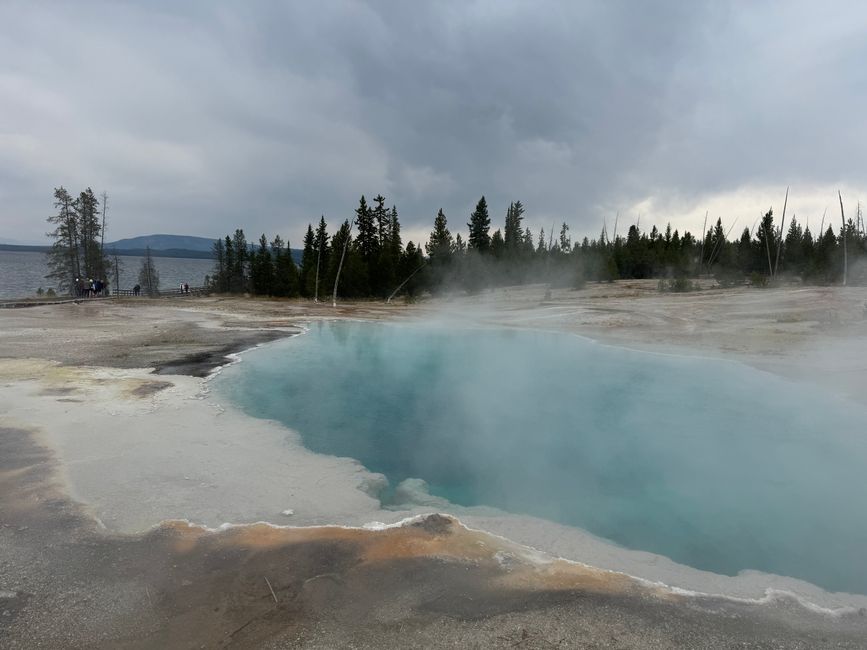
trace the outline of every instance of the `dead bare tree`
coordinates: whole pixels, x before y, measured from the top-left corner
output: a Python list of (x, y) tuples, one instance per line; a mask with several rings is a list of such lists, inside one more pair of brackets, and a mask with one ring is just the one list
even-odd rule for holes
[(100, 253), (103, 258), (104, 256), (104, 239), (106, 218), (107, 202), (108, 197), (107, 192), (103, 191), (101, 195), (102, 201), (102, 220), (100, 246)]
[(317, 266), (316, 269), (315, 282), (314, 303), (318, 303), (318, 289), (320, 270), (320, 264), (322, 248), (323, 248), (322, 236), (320, 236), (318, 244)]
[(337, 271), (333, 291), (333, 307), (336, 308), (337, 304), (336, 302), (338, 285), (347, 248), (350, 241), (353, 223), (350, 221), (350, 226), (343, 248)]
[(115, 250), (114, 254), (115, 280), (115, 297), (118, 298), (120, 297), (119, 272), (119, 262), (117, 253)]
[(416, 269), (402, 282), (398, 286), (390, 295), (386, 300), (386, 304), (390, 304), (392, 300), (397, 294), (409, 281), (413, 277), (426, 266), (427, 262), (425, 261)]
[(751, 238), (755, 235), (756, 227), (762, 217), (761, 213), (756, 219), (750, 229), (750, 238)]
[(781, 253), (783, 238), (787, 201), (789, 189), (787, 185), (787, 187), (782, 215), (777, 246), (776, 256), (773, 273), (773, 277), (776, 277)]
[(727, 241), (732, 230), (737, 222), (737, 218), (736, 218), (726, 232), (724, 240), (716, 242), (708, 258), (708, 274), (710, 274), (712, 265), (716, 259), (716, 258), (722, 251), (722, 247), (724, 246), (724, 242)]
[(856, 207), (856, 217), (855, 230), (857, 234), (863, 237), (864, 233), (864, 224), (861, 206), (859, 200)]
[(842, 197), (840, 192), (838, 189), (838, 195), (841, 211), (842, 242), (843, 246), (844, 259), (843, 282), (843, 286), (847, 286), (848, 260), (847, 248), (846, 227)]
[(700, 251), (699, 271), (703, 265), (704, 261), (704, 246), (706, 235), (706, 229), (708, 214), (709, 211), (707, 211), (704, 219), (702, 239)]

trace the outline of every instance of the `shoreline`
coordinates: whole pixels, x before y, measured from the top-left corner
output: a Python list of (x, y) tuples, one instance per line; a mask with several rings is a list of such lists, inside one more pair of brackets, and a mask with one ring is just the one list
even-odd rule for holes
[[(490, 534), (506, 542), (523, 546), (529, 552), (544, 556), (550, 561), (562, 561), (619, 574), (652, 587), (659, 587), (687, 596), (727, 599), (737, 602), (763, 604), (779, 599), (791, 599), (807, 610), (834, 616), (867, 611), (867, 594), (829, 591), (815, 584), (799, 578), (749, 569), (732, 576), (701, 569), (677, 562), (666, 556), (643, 550), (624, 547), (584, 529), (531, 515), (506, 512), (490, 506), (461, 506), (429, 493), (424, 489), (414, 496), (415, 500), (401, 502), (392, 507), (380, 505), (379, 514), (386, 515), (392, 526), (394, 516), (403, 516), (403, 520), (426, 514), (444, 514), (456, 517), (459, 523), (474, 531)], [(600, 341), (579, 334), (567, 332), (560, 335), (576, 336), (596, 345), (633, 352), (692, 359), (697, 357), (683, 352), (643, 350)], [(795, 384), (800, 382), (753, 366), (740, 360), (698, 356), (711, 361), (746, 366)], [(223, 367), (242, 363), (244, 354), (286, 340), (280, 339), (245, 350)], [(316, 455), (304, 445), (298, 432), (276, 421), (291, 435), (291, 444)], [(259, 523), (280, 528), (295, 528), (264, 520)], [(215, 528), (203, 527), (212, 531), (237, 524), (225, 522)], [(355, 459), (351, 459), (372, 476), (378, 476)], [(333, 526), (358, 528), (350, 524), (334, 521)], [(253, 421), (269, 422), (273, 421), (244, 414)], [(396, 324), (383, 322), (392, 326), (413, 326), (414, 322)], [(527, 331), (552, 332), (533, 328), (520, 328)], [(826, 397), (847, 401), (829, 392)], [(207, 380), (219, 375), (219, 367)], [(403, 483), (389, 487), (399, 489)], [(227, 406), (241, 412), (238, 406)], [(496, 328), (485, 325), (483, 329)]]
[[(58, 439), (84, 425), (94, 430), (105, 427), (104, 434), (109, 435), (120, 417), (129, 420), (131, 431), (137, 428), (135, 422), (146, 421), (151, 426), (138, 429), (141, 440), (180, 425), (193, 414), (199, 413), (194, 424), (207, 433), (205, 438), (192, 436), (189, 448), (205, 454), (208, 445), (227, 443), (220, 433), (241, 425), (271, 439), (284, 439), (291, 434), (296, 437), (291, 443), (295, 453), (300, 446), (304, 451), (291, 466), (293, 472), (311, 463), (315, 470), (307, 467), (287, 486), (300, 492), (291, 494), (294, 501), (311, 504), (323, 498), (322, 488), (315, 483), (302, 490), (304, 483), (321, 469), (330, 477), (343, 476), (332, 485), (329, 481), (329, 490), (342, 496), (331, 495), (325, 510), (328, 514), (316, 514), (305, 506), (292, 508), (296, 511), (288, 520), (292, 525), (283, 525), (276, 505), (264, 519), (270, 527), (284, 531), (309, 531), (337, 521), (334, 512), (345, 517), (342, 524), (361, 534), (368, 530), (364, 526), (374, 521), (383, 521), (386, 526), (394, 527), (396, 521), (425, 513), (434, 514), (438, 508), (417, 507), (410, 510), (383, 510), (380, 502), (370, 495), (377, 485), (377, 477), (353, 460), (319, 456), (303, 448), (295, 433), (281, 425), (237, 413), (235, 407), (223, 408), (210, 393), (208, 383), (226, 365), (237, 362), (247, 352), (264, 344), (299, 334), (298, 324), (327, 318), (356, 317), (360, 314), (333, 313), (330, 309), (324, 310), (309, 309), (277, 324), (281, 329), (276, 332), (272, 321), (245, 323), (244, 336), (238, 336), (240, 329), (233, 330), (230, 343), (209, 342), (209, 350), (184, 351), (181, 364), (172, 365), (171, 358), (162, 368), (169, 367), (176, 372), (181, 367), (200, 373), (187, 375), (150, 372), (157, 364), (145, 367), (129, 365), (115, 369), (96, 362), (93, 366), (82, 366), (73, 359), (71, 365), (58, 359), (44, 363), (6, 358), (0, 360), (0, 382), (5, 384), (3, 398), (16, 404), (0, 423), (24, 426), (39, 438), (56, 450), (55, 472), (67, 487), (67, 493), (85, 504), (85, 510), (93, 514), (95, 522), (100, 522), (100, 508), (107, 505), (86, 497), (90, 492), (99, 493), (99, 484), (91, 484), (82, 491), (72, 488), (75, 481), (64, 475), (69, 471), (85, 473), (83, 467), (94, 461), (85, 454), (70, 458), (70, 446), (63, 454)], [(664, 573), (674, 568), (676, 577), (683, 567), (660, 556), (620, 548), (577, 529), (517, 515), (457, 512), (458, 526), (474, 534), (485, 535), (496, 542), (521, 547), (527, 556), (539, 559), (539, 565), (567, 564), (618, 575), (654, 593), (661, 589), (674, 598), (687, 598), (692, 607), (702, 607), (712, 602), (714, 607), (746, 606), (758, 616), (781, 616), (786, 620), (799, 616), (795, 612), (807, 612), (858, 627), (867, 612), (867, 597), (854, 596), (854, 603), (847, 595), (831, 594), (809, 584), (784, 578), (783, 587), (795, 587), (796, 598), (808, 594), (799, 605), (780, 592), (778, 580), (769, 574), (750, 574), (733, 577), (709, 575), (728, 584), (737, 583), (739, 589), (731, 590), (691, 589), (692, 586), (713, 585), (714, 581), (680, 586), (664, 580), (641, 577), (642, 571), (632, 571), (620, 563), (623, 552), (632, 557), (635, 566), (651, 567)], [(231, 312), (218, 314), (206, 306), (207, 314), (195, 310), (180, 317), (185, 322), (207, 320), (204, 330), (199, 324), (198, 333), (210, 330), (226, 332), (225, 318), (235, 318)], [(234, 528), (257, 529), (257, 513), (242, 509), (236, 510), (250, 516), (220, 520), (218, 508), (212, 510), (208, 518), (194, 518), (205, 528), (231, 521), (239, 522)], [(389, 316), (389, 311), (398, 315), (397, 321), (425, 316), (426, 309), (383, 310), (362, 305), (361, 320), (380, 320)], [(188, 477), (173, 481), (167, 489), (189, 492), (187, 503), (201, 503), (196, 491), (188, 488), (203, 477), (190, 470)], [(137, 538), (158, 534), (176, 517), (163, 517), (135, 530), (127, 529), (125, 534)], [(276, 471), (252, 463), (247, 466), (265, 474), (269, 482), (286, 473), (287, 465)], [(97, 450), (111, 459), (112, 440), (108, 437), (93, 443), (90, 452)], [(107, 517), (105, 523), (109, 537), (116, 536), (118, 518)], [(529, 544), (530, 537), (539, 536), (541, 529), (554, 544)], [(118, 470), (116, 475), (102, 478), (109, 482), (131, 481), (130, 475)], [(586, 334), (569, 330), (602, 345), (624, 346)], [(569, 548), (587, 549), (589, 545), (595, 547), (599, 562), (591, 554), (571, 552)], [(225, 493), (243, 493), (243, 488), (237, 489), (227, 482), (220, 489)], [(704, 581), (708, 573), (688, 568), (687, 573), (694, 573)], [(514, 527), (519, 519), (528, 536), (524, 537)], [(78, 412), (77, 421), (56, 425)], [(161, 483), (158, 477), (148, 476), (151, 485)], [(581, 543), (574, 547), (575, 539), (567, 539), (577, 533)], [(160, 509), (151, 502), (151, 513), (155, 516)], [(24, 395), (20, 390), (26, 385), (31, 395)], [(174, 310), (172, 318), (178, 317), (178, 307), (169, 307)], [(156, 496), (148, 494), (144, 501), (152, 501)], [(175, 504), (181, 508), (185, 500), (180, 498)], [(130, 497), (142, 499), (133, 489)], [(143, 356), (151, 356), (153, 351), (143, 350)], [(812, 610), (807, 602), (819, 603)], [(264, 340), (252, 340), (264, 334)], [(163, 323), (162, 317), (157, 314), (157, 321)], [(117, 457), (123, 466), (123, 455)], [(90, 408), (80, 406), (92, 402)], [(352, 495), (348, 503), (343, 498)], [(726, 591), (735, 591), (727, 595), (721, 595)], [(720, 600), (730, 604), (720, 606)], [(181, 312), (188, 312), (186, 304)], [(745, 596), (740, 587), (748, 591)], [(201, 491), (208, 487), (199, 485)], [(257, 462), (266, 460), (264, 455)]]

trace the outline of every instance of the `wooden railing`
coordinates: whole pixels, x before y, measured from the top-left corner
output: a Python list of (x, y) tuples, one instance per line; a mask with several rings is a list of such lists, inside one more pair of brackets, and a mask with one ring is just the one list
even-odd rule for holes
[[(197, 287), (189, 287), (187, 291), (182, 291), (179, 287), (171, 289), (162, 289), (152, 295), (148, 295), (143, 289), (140, 293), (138, 297), (167, 297), (190, 296), (197, 296), (208, 295), (211, 291), (210, 287), (202, 286)], [(132, 289), (120, 289), (112, 292), (112, 295), (123, 297), (136, 297)]]
[[(75, 297), (65, 296), (27, 298), (18, 300), (0, 301), (0, 309), (20, 308), (83, 302), (110, 299), (114, 297), (135, 297), (132, 289), (121, 289), (108, 295)], [(198, 287), (190, 287), (188, 291), (183, 291), (179, 288), (161, 291), (150, 297), (142, 291), (138, 297), (145, 298), (151, 297), (158, 298), (208, 295), (212, 291), (207, 287), (202, 286)]]

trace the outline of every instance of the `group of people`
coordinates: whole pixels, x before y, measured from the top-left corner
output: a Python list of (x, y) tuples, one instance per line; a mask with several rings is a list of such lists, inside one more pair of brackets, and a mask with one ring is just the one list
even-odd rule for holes
[(103, 280), (86, 279), (82, 278), (75, 278), (74, 291), (76, 297), (93, 297), (107, 295), (109, 291), (107, 282)]
[[(184, 282), (179, 285), (179, 290), (181, 294), (190, 294), (190, 288), (188, 283)], [(138, 297), (141, 293), (141, 288), (140, 284), (136, 284), (133, 288), (133, 295)]]

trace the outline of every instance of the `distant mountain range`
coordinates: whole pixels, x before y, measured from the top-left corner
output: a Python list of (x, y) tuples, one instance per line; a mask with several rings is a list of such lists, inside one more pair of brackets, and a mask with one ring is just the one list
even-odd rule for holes
[(162, 234), (155, 234), (122, 239), (104, 244), (107, 250), (143, 250), (149, 247), (154, 251), (178, 250), (206, 252), (210, 255), (216, 238), (209, 238), (193, 236)]
[[(116, 254), (120, 256), (140, 256), (144, 255), (148, 246), (153, 257), (163, 257), (197, 259), (211, 259), (213, 255), (213, 246), (216, 239), (195, 236), (160, 234), (155, 234), (122, 239), (112, 242), (105, 242), (105, 250), (108, 255)], [(0, 243), (0, 251), (44, 252), (48, 250), (49, 246), (11, 244)], [(301, 251), (297, 249), (291, 249), (292, 255), (297, 264), (301, 262)]]

